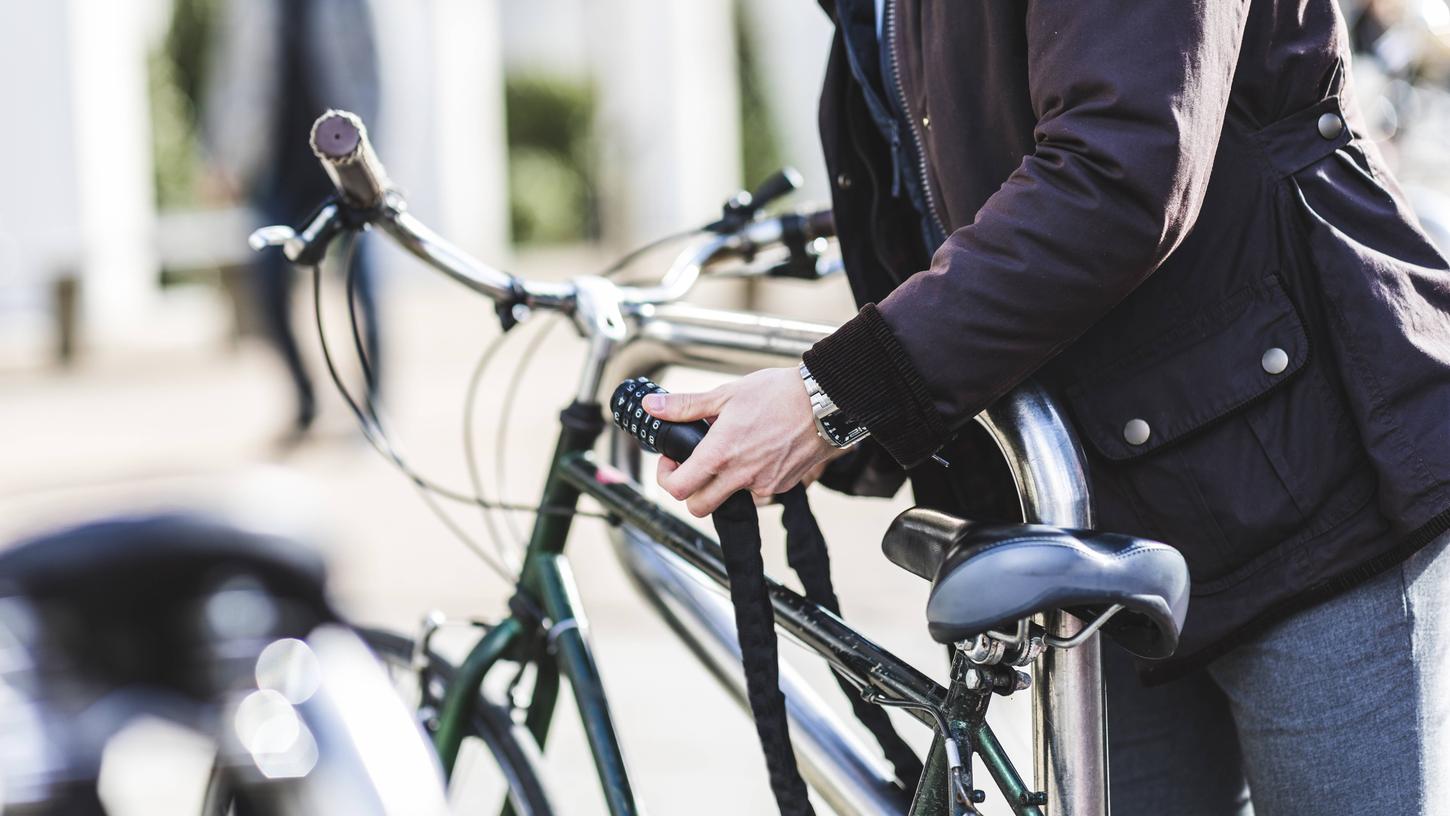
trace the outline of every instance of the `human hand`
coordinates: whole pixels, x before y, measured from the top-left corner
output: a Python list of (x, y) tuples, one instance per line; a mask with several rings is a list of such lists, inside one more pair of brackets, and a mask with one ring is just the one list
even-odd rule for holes
[(645, 397), (643, 408), (657, 418), (678, 422), (713, 419), (710, 430), (686, 462), (680, 464), (661, 456), (656, 481), (674, 498), (685, 501), (690, 514), (701, 518), (711, 513), (732, 494), (743, 489), (763, 499), (784, 492), (843, 452), (833, 447), (817, 434), (809, 401), (797, 368), (764, 369), (704, 393), (653, 394)]
[(242, 200), (243, 196), (239, 184), (227, 171), (218, 165), (204, 166), (194, 181), (198, 200), (207, 207), (218, 208), (233, 206)]
[[(820, 479), (830, 462), (834, 455), (811, 467), (799, 480), (799, 484), (803, 487), (808, 487)], [(769, 506), (775, 502), (775, 495), (766, 496), (753, 495), (754, 501), (757, 507)]]

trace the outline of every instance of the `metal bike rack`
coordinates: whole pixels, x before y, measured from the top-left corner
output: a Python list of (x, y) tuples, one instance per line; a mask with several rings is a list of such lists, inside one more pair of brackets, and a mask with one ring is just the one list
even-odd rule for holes
[[(1106, 720), (1099, 637), (1095, 634), (1073, 649), (1048, 649), (1033, 664), (1034, 773), (1037, 786), (1046, 792), (1054, 814), (1061, 816), (1108, 816)], [(1028, 382), (1000, 400), (977, 418), (1000, 447), (1013, 475), (1026, 521), (1089, 530), (1094, 522), (1083, 454), (1076, 436), (1044, 389)], [(1051, 634), (1070, 637), (1085, 625), (1070, 615), (1056, 611), (1043, 623)]]
[[(1108, 816), (1106, 733), (1098, 635), (1074, 649), (1051, 649), (1034, 664), (1033, 711), (1036, 786), (1047, 792), (1053, 816)], [(826, 325), (677, 305), (646, 308), (630, 341), (617, 351), (606, 382), (634, 376), (653, 376), (664, 367), (679, 366), (735, 374), (793, 362), (834, 328)], [(977, 418), (1000, 447), (1016, 482), (1025, 521), (1077, 528), (1091, 528), (1093, 517), (1083, 455), (1074, 433), (1044, 389), (1028, 382), (1003, 398)], [(881, 768), (881, 763), (786, 665), (780, 674), (803, 776), (839, 814), (904, 814), (908, 803)], [(648, 540), (624, 530), (614, 536), (615, 548), (640, 589), (739, 702), (746, 705), (730, 602), (692, 568)], [(610, 439), (610, 463), (642, 483), (640, 448), (629, 439), (615, 433)], [(1077, 619), (1059, 613), (1043, 623), (1055, 634), (1069, 636), (1082, 628)]]

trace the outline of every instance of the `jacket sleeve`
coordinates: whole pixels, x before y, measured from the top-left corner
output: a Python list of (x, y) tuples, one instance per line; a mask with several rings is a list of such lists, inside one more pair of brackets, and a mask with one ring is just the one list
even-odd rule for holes
[(928, 270), (917, 273), (875, 307), (870, 306), (806, 354), (806, 365), (839, 407), (865, 426), (903, 466), (914, 466), (935, 451), (954, 428), (966, 422), (1070, 344), (1143, 282), (1178, 244), (1196, 219), (1208, 182), (1227, 106), (1248, 3), (1240, 0), (1033, 0), (1026, 11), (1029, 84), (1036, 118), (1035, 148), (979, 211), (974, 222), (953, 232), (937, 251)]

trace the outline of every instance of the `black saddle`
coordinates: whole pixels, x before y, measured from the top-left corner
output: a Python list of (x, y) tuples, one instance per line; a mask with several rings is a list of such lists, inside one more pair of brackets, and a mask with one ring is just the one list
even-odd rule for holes
[(96, 784), (110, 738), (139, 715), (154, 716), (207, 732), (219, 727), (220, 704), (229, 691), (255, 689), (256, 654), (276, 637), (305, 637), (317, 624), (337, 619), (326, 599), (324, 565), (319, 555), (284, 537), (249, 531), (201, 516), (174, 514), (104, 520), (32, 538), (0, 552), (0, 642), (17, 647), (0, 668), (0, 684), (13, 690), (20, 721), (37, 725), (8, 734), (11, 749), (21, 747), (38, 761), (24, 765), (24, 812), (96, 816), (107, 813), (98, 796)]
[(1164, 658), (1174, 651), (1188, 606), (1189, 576), (1185, 561), (1175, 549), (1154, 541), (1118, 534), (1070, 530), (1042, 525), (976, 523), (931, 510), (912, 508), (897, 516), (885, 536), (882, 549), (889, 560), (932, 583), (927, 609), (929, 633), (940, 643), (958, 642), (990, 630), (1010, 630), (1018, 619), (1061, 608), (1089, 621), (1115, 603), (1124, 606), (1101, 630), (1131, 652), (1145, 658)]
[(45, 631), (37, 640), (53, 656), (63, 656), (68, 672), (96, 680), (101, 688), (139, 682), (205, 696), (209, 678), (197, 670), (195, 649), (211, 636), (203, 630), (203, 604), (217, 590), (243, 585), (272, 599), (269, 637), (304, 637), (316, 624), (337, 619), (326, 597), (324, 563), (319, 554), (286, 537), (245, 530), (201, 515), (161, 514), (98, 521), (28, 539), (0, 552), (0, 598), (20, 596), (38, 612)]

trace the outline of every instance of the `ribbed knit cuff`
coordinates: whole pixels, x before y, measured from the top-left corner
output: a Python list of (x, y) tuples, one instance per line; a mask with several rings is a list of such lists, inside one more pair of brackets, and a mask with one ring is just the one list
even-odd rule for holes
[(867, 304), (857, 315), (804, 354), (804, 362), (822, 389), (847, 416), (865, 427), (896, 461), (906, 468), (916, 466), (931, 456), (948, 438), (948, 427), (933, 405), (925, 384), (888, 324), (873, 304)]

